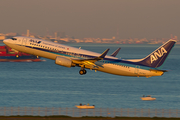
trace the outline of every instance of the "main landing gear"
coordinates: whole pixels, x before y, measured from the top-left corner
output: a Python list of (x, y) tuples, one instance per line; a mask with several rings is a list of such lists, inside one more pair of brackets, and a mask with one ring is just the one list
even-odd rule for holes
[(79, 72), (80, 75), (86, 74), (88, 72), (84, 69), (81, 69)]

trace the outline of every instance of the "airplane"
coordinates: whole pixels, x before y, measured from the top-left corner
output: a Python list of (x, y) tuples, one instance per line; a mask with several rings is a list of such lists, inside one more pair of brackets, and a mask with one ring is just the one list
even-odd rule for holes
[(125, 76), (140, 77), (144, 77), (161, 76), (168, 70), (164, 70), (160, 69), (176, 42), (176, 40), (171, 39), (165, 43), (153, 52), (144, 58), (140, 59), (134, 59), (130, 60), (120, 59), (116, 57), (120, 49), (119, 47), (113, 54), (109, 55), (107, 55), (109, 49), (105, 50), (102, 54), (81, 49), (48, 41), (41, 39), (19, 36), (15, 36), (17, 37), (12, 37), (11, 39), (7, 39), (3, 40), (4, 44), (18, 51), (42, 57), (54, 60), (56, 65), (60, 65), (66, 67), (73, 67), (77, 66), (82, 68), (79, 72), (80, 75), (83, 75), (87, 73), (86, 69), (94, 70), (112, 74), (116, 75)]

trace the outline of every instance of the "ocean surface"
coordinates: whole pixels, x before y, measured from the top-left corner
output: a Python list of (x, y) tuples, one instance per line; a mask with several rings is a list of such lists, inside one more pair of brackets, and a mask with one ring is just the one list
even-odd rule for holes
[[(113, 75), (97, 71), (98, 72), (87, 70), (87, 75), (79, 75), (80, 67), (67, 68), (54, 64), (56, 63), (52, 60), (41, 58), (47, 61), (41, 62), (0, 62), (0, 107), (67, 107), (72, 108), (81, 103), (86, 104), (94, 105), (98, 108), (152, 108), (163, 109), (161, 108), (170, 109), (180, 109), (180, 45), (175, 45), (167, 60), (162, 69), (166, 69), (170, 71), (163, 74), (165, 75), (158, 77), (152, 77), (148, 78), (144, 77), (128, 77)], [(149, 54), (161, 45), (132, 45), (110, 44), (65, 44), (72, 46), (83, 49), (90, 50), (96, 52), (101, 53), (108, 48), (110, 48), (109, 55), (115, 51), (118, 47), (122, 47), (117, 57), (122, 59), (137, 58), (143, 58)], [(139, 98), (144, 95), (150, 95), (157, 99), (154, 101), (143, 101)]]

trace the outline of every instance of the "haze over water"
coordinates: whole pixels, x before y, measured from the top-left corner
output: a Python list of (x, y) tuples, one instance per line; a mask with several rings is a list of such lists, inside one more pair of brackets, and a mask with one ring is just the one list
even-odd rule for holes
[[(180, 46), (176, 44), (166, 61), (164, 68), (170, 70), (162, 76), (158, 77), (144, 78), (132, 77), (128, 77), (113, 75), (105, 73), (88, 70), (86, 75), (79, 75), (80, 67), (68, 68), (64, 67), (54, 64), (56, 63), (52, 60), (41, 58), (47, 60), (44, 62), (0, 62), (1, 69), (0, 70), (0, 106), (13, 107), (68, 107), (72, 108), (76, 105), (81, 103), (86, 104), (94, 105), (98, 108), (156, 108), (179, 109), (180, 103), (179, 98), (180, 100), (180, 86), (179, 74), (180, 68), (179, 66), (180, 56), (179, 57)], [(122, 48), (119, 53), (117, 57), (125, 58), (143, 58), (161, 45), (126, 45), (104, 44), (69, 44), (67, 45), (78, 47), (82, 49), (90, 50), (95, 52), (102, 53), (105, 49), (110, 48), (109, 55), (120, 46)], [(143, 101), (139, 98), (143, 95), (151, 95), (158, 100), (152, 101)]]
[(179, 20), (180, 22), (179, 10), (180, 12), (180, 0), (9, 0), (0, 0), (0, 13), (1, 17), (0, 26), (0, 33), (7, 33), (11, 32), (22, 33), (26, 33), (27, 28), (33, 33), (44, 36), (56, 32), (63, 32), (70, 37), (81, 38), (111, 38), (114, 36), (118, 37), (122, 39), (127, 38), (145, 38), (149, 39), (156, 38), (169, 38), (171, 34), (175, 35), (179, 37), (180, 35), (179, 31), (180, 27)]

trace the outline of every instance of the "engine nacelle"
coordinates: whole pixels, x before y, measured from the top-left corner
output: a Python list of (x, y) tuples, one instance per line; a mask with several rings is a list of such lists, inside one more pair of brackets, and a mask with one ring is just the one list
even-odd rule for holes
[(55, 62), (55, 64), (67, 67), (71, 67), (72, 65), (72, 61), (69, 59), (63, 57), (57, 56)]

